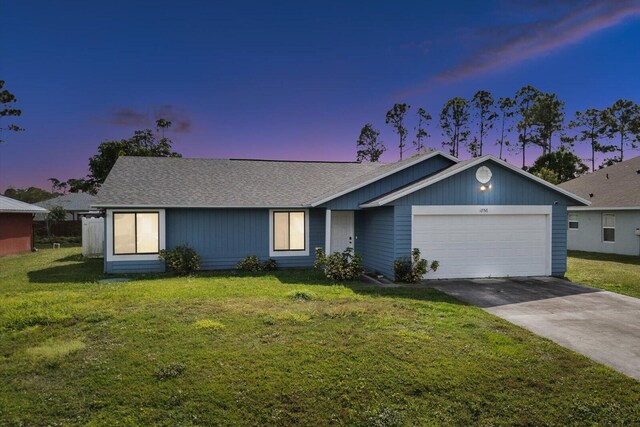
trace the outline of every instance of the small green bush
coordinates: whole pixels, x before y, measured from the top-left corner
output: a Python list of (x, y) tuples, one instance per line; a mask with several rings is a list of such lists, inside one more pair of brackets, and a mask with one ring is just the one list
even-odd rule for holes
[(277, 270), (277, 264), (276, 260), (270, 258), (263, 262), (261, 267), (262, 271), (273, 271)]
[(246, 257), (240, 261), (236, 264), (236, 268), (241, 271), (254, 272), (261, 271), (261, 264), (258, 257), (254, 255), (251, 255)]
[(195, 250), (185, 245), (182, 245), (170, 250), (161, 250), (159, 254), (159, 258), (164, 261), (167, 266), (170, 270), (174, 271), (179, 275), (184, 276), (192, 274), (200, 269), (200, 257)]
[(323, 248), (316, 248), (316, 259), (314, 264), (314, 268), (319, 269), (323, 269), (327, 278), (333, 281), (345, 281), (354, 280), (363, 274), (364, 270), (361, 263), (361, 259), (359, 254), (353, 254), (353, 248), (348, 248), (341, 252), (335, 252), (328, 256), (324, 252)]
[(268, 271), (272, 271), (277, 270), (277, 264), (276, 260), (270, 258), (261, 263), (258, 257), (254, 255), (251, 255), (246, 257), (242, 260), (237, 263), (236, 268), (241, 271), (251, 272)]
[(434, 261), (429, 265), (428, 261), (420, 258), (420, 250), (414, 247), (411, 258), (400, 258), (395, 261), (394, 266), (395, 282), (414, 283), (419, 283), (427, 272), (432, 271), (436, 271), (439, 266), (439, 261)]

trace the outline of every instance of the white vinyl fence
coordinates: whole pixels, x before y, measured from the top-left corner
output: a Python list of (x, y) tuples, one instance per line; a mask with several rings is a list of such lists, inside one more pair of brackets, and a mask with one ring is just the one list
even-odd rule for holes
[(88, 257), (98, 258), (103, 256), (104, 236), (104, 218), (82, 218), (82, 252), (83, 256)]

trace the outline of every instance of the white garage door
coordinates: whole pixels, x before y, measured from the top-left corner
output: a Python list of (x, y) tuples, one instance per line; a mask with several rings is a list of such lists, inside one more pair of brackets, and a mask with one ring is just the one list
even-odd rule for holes
[(430, 261), (437, 260), (441, 263), (438, 271), (428, 273), (427, 278), (467, 278), (550, 275), (550, 207), (541, 206), (492, 206), (418, 207), (413, 206), (413, 246), (420, 249), (422, 257)]

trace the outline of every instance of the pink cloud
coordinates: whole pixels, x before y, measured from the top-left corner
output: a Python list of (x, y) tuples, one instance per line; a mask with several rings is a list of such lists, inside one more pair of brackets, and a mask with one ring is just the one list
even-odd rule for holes
[(520, 25), (505, 29), (497, 28), (492, 29), (493, 36), (491, 42), (493, 46), (474, 53), (458, 65), (435, 76), (434, 80), (440, 82), (451, 82), (467, 78), (496, 69), (503, 69), (576, 43), (599, 31), (617, 25), (626, 19), (640, 15), (640, 1), (636, 0), (594, 1), (579, 6), (557, 18)]

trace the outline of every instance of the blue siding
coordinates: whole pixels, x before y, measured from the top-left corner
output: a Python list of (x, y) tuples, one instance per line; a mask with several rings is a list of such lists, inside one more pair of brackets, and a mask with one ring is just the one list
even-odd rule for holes
[(396, 189), (435, 173), (452, 165), (454, 162), (442, 156), (438, 155), (368, 185), (330, 201), (322, 206), (328, 209), (345, 210), (354, 210), (358, 209), (360, 204), (373, 199), (390, 192)]
[(568, 218), (566, 205), (562, 205), (558, 204), (553, 206), (552, 217), (552, 275), (557, 276), (564, 276), (567, 266), (567, 240)]
[(406, 241), (411, 239), (411, 228), (406, 226), (407, 221), (411, 221), (411, 205), (552, 205), (552, 274), (558, 276), (564, 275), (566, 267), (567, 227), (567, 204), (572, 205), (576, 203), (565, 196), (508, 169), (496, 162), (489, 160), (489, 165), (493, 173), (491, 182), (492, 190), (484, 192), (479, 191), (479, 184), (475, 178), (476, 166), (458, 174), (401, 198), (391, 203), (396, 207), (395, 221), (396, 257), (406, 256), (410, 255), (410, 248), (406, 246)]
[[(198, 252), (202, 258), (201, 269), (206, 270), (235, 268), (236, 263), (248, 255), (256, 255), (262, 260), (269, 258), (269, 209), (167, 209), (166, 214), (166, 231), (167, 247), (172, 248), (179, 245), (187, 244)], [(314, 259), (314, 248), (324, 247), (325, 221), (325, 211), (321, 209), (309, 209), (309, 256), (274, 257), (281, 267), (312, 267)]]
[(395, 246), (394, 241), (394, 207), (382, 207), (374, 209), (362, 211), (357, 211), (355, 217), (355, 225), (357, 238), (355, 248), (362, 257), (363, 264), (366, 269), (377, 271), (389, 277), (393, 277), (393, 267)]
[(157, 261), (151, 260), (145, 261), (105, 261), (105, 272), (111, 274), (134, 273), (140, 273), (163, 272), (165, 271), (165, 267), (164, 263), (158, 260)]

